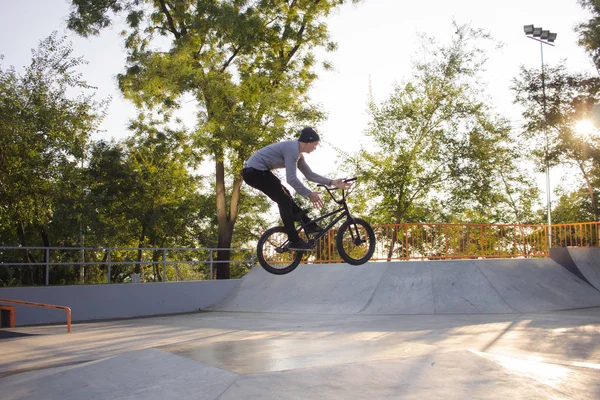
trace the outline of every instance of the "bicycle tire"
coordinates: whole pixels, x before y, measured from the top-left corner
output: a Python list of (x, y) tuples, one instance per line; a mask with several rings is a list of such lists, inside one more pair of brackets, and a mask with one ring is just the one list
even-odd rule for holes
[[(353, 218), (345, 221), (339, 229), (336, 238), (336, 246), (339, 254), (346, 263), (353, 265), (360, 265), (365, 263), (370, 260), (375, 250), (376, 241), (374, 232), (370, 224), (363, 220), (358, 218)], [(368, 246), (366, 254), (359, 258), (355, 258), (344, 246), (344, 244), (348, 243), (348, 240), (343, 240), (347, 230), (352, 228), (355, 224), (361, 226), (368, 241)], [(353, 247), (356, 244), (351, 243)]]
[[(267, 272), (277, 275), (283, 275), (292, 272), (299, 264), (302, 259), (303, 253), (301, 252), (290, 252), (274, 254), (274, 248), (281, 245), (287, 239), (287, 235), (283, 226), (277, 226), (266, 230), (261, 236), (257, 244), (257, 257), (260, 264)], [(268, 240), (272, 237), (276, 237), (275, 242), (281, 244), (275, 245)], [(269, 246), (274, 246), (273, 249), (264, 249), (268, 243)], [(277, 236), (280, 236), (284, 238), (282, 242)], [(276, 256), (280, 254), (280, 258)]]

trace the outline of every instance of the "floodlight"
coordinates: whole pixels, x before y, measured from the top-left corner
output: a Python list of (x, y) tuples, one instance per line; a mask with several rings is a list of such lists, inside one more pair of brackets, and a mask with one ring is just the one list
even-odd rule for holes
[[(524, 32), (528, 38), (540, 42), (541, 52), (542, 72), (541, 76), (543, 95), (543, 108), (544, 118), (547, 122), (546, 98), (545, 87), (545, 78), (544, 67), (543, 50), (544, 44), (554, 46), (553, 42), (557, 39), (557, 34), (544, 29), (541, 27), (536, 27), (533, 25), (524, 25)], [(547, 203), (548, 233), (547, 235), (548, 239), (548, 248), (551, 248), (553, 244), (551, 224), (551, 213), (550, 168), (547, 158), (548, 154), (546, 152), (546, 175)]]

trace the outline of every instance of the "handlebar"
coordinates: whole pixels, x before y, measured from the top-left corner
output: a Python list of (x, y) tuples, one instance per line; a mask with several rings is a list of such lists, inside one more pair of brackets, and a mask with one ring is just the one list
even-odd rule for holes
[[(334, 196), (332, 192), (339, 189), (338, 187), (330, 187), (327, 185), (319, 184), (316, 186), (325, 188), (328, 192), (330, 196), (335, 202), (339, 204), (343, 204), (345, 200), (345, 193), (343, 189), (342, 190), (342, 198), (341, 200), (337, 200)], [(352, 177), (354, 178), (349, 178), (341, 180), (345, 183), (353, 182), (357, 180), (357, 177)]]
[[(340, 188), (334, 187), (330, 187), (327, 185), (319, 184), (316, 186), (325, 188), (328, 190), (337, 190)], [(357, 180), (357, 177), (355, 177), (351, 178), (343, 179), (343, 182), (346, 183), (353, 182)]]

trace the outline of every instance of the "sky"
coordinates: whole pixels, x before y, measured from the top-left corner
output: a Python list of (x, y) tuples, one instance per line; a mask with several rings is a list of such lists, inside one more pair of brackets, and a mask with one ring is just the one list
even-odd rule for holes
[[(506, 0), (499, 2), (476, 0), (433, 0), (413, 1), (391, 0), (365, 0), (358, 4), (348, 4), (335, 11), (327, 20), (331, 37), (338, 45), (338, 51), (324, 55), (334, 66), (334, 71), (322, 71), (311, 92), (311, 98), (327, 112), (328, 119), (316, 127), (324, 140), (320, 149), (306, 157), (312, 169), (326, 176), (333, 170), (337, 154), (333, 145), (350, 153), (368, 142), (364, 132), (369, 122), (366, 107), (370, 84), (375, 102), (382, 102), (392, 92), (394, 84), (411, 77), (411, 61), (424, 57), (417, 35), (423, 32), (443, 42), (448, 41), (453, 31), (452, 21), (487, 30), (494, 38), (504, 44), (502, 49), (488, 54), (487, 70), (483, 75), (495, 111), (512, 120), (517, 130), (521, 114), (508, 87), (522, 65), (539, 69), (541, 62), (539, 43), (526, 38), (522, 25), (533, 24), (558, 33), (555, 47), (544, 46), (544, 63), (555, 64), (566, 58), (568, 68), (573, 71), (596, 73), (591, 62), (577, 42), (576, 25), (589, 19), (589, 14), (578, 5), (576, 0)], [(99, 37), (81, 38), (65, 30), (71, 2), (64, 0), (1, 0), (5, 17), (0, 25), (0, 53), (5, 57), (0, 62), (4, 69), (13, 64), (19, 71), (30, 62), (32, 49), (53, 31), (66, 35), (73, 43), (74, 55), (83, 57), (90, 63), (79, 69), (86, 80), (97, 88), (98, 99), (112, 97), (107, 116), (94, 139), (121, 139), (129, 135), (126, 126), (136, 115), (135, 107), (121, 96), (116, 83), (116, 75), (124, 70), (125, 56), (123, 40), (118, 34), (123, 27), (114, 27), (104, 30)], [(553, 186), (568, 177), (569, 171), (553, 171)], [(194, 119), (191, 113), (183, 116), (184, 122), (191, 127)], [(545, 178), (541, 174), (536, 177), (543, 193), (545, 189)]]

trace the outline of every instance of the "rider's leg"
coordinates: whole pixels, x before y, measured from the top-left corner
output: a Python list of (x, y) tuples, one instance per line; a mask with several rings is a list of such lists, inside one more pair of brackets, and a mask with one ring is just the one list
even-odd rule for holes
[[(324, 229), (316, 223), (311, 221), (311, 219), (308, 215), (308, 213), (304, 213), (301, 219), (306, 233), (320, 233)], [(298, 214), (298, 213), (303, 211), (301, 207), (292, 199), (293, 204), (292, 205), (292, 210), (294, 215)], [(292, 198), (289, 192), (286, 188), (282, 186), (288, 195)]]
[[(303, 212), (303, 210), (295, 201), (289, 191), (285, 186), (281, 185), (282, 188), (289, 197), (291, 199), (292, 205), (291, 203), (292, 208), (292, 212), (294, 216), (298, 214), (299, 213)], [(308, 216), (306, 212), (302, 217), (302, 222), (305, 223), (310, 222), (310, 218)]]
[(267, 195), (272, 200), (277, 203), (279, 210), (288, 238), (291, 243), (297, 242), (300, 240), (294, 224), (294, 213), (301, 211), (300, 207), (294, 202), (289, 192), (286, 188), (282, 186), (281, 181), (269, 171), (250, 170), (252, 171), (243, 170), (243, 175), (244, 181), (249, 185), (259, 190)]
[[(309, 234), (323, 232), (323, 228), (316, 223), (311, 221), (311, 219), (308, 215), (308, 213), (303, 213), (301, 220), (304, 227), (305, 233)], [(292, 210), (294, 215), (296, 215), (304, 210), (293, 200)], [(289, 195), (289, 191), (284, 187), (283, 188)]]

